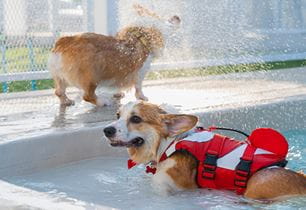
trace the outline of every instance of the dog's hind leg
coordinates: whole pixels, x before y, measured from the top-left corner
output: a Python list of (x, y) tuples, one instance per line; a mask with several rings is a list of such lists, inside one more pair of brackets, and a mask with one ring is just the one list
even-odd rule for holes
[(92, 83), (88, 83), (90, 84), (83, 85), (83, 87), (82, 87), (84, 91), (83, 99), (88, 102), (100, 107), (110, 105), (110, 102), (108, 100), (104, 99), (98, 98), (95, 92), (97, 85)]
[[(88, 102), (93, 104), (99, 106), (98, 103), (98, 99), (96, 93), (95, 95), (95, 91), (97, 87), (97, 85), (91, 83), (89, 84), (84, 84), (82, 88), (83, 88), (84, 92), (83, 99)], [(102, 104), (101, 106), (103, 106)]]
[(62, 74), (62, 57), (61, 53), (51, 53), (51, 54), (48, 60), (48, 68), (54, 80), (55, 88), (55, 95), (57, 95), (58, 96), (60, 100), (60, 104), (64, 106), (69, 106), (74, 104), (74, 101), (69, 99), (66, 94), (66, 91), (67, 83), (63, 77), (61, 76)]
[(67, 84), (65, 80), (60, 78), (56, 76), (54, 77), (55, 87), (55, 95), (57, 95), (58, 96), (60, 100), (60, 104), (64, 106), (69, 106), (74, 105), (74, 101), (68, 98), (66, 94), (66, 90)]
[(251, 177), (247, 184), (247, 188), (244, 196), (248, 198), (262, 200), (274, 200), (281, 199), (282, 197), (306, 195), (306, 176), (302, 174), (289, 170), (281, 168), (271, 168), (269, 169), (264, 169), (257, 172)]

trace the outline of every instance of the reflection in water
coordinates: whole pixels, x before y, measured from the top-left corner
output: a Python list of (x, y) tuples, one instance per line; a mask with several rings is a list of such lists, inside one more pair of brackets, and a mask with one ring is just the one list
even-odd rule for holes
[(53, 121), (51, 125), (52, 128), (65, 128), (70, 127), (73, 125), (79, 125), (80, 127), (89, 126), (106, 121), (110, 121), (115, 119), (115, 114), (118, 109), (120, 105), (120, 104), (119, 100), (116, 100), (112, 106), (108, 106), (100, 107), (94, 106), (85, 102), (72, 106), (69, 107), (65, 106), (59, 106), (58, 111), (58, 112), (55, 116)]
[[(0, 129), (0, 141), (8, 141), (16, 139), (37, 136), (69, 129), (78, 129), (84, 127), (91, 127), (103, 124), (106, 121), (111, 121), (115, 119), (115, 114), (119, 106), (119, 101), (115, 100), (113, 106), (105, 107), (96, 107), (88, 103), (81, 101), (80, 97), (76, 96), (75, 92), (68, 94), (73, 95), (73, 99), (77, 99), (75, 105), (70, 107), (62, 107), (60, 106), (57, 98), (52, 94), (45, 95), (37, 97), (27, 97), (20, 99), (9, 99), (4, 102), (6, 103), (0, 103)], [(9, 104), (16, 104), (13, 106)]]
[(61, 127), (65, 127), (66, 123), (66, 112), (67, 106), (60, 106), (59, 109), (58, 115), (55, 115), (54, 120), (51, 125), (51, 127), (57, 127), (55, 128)]

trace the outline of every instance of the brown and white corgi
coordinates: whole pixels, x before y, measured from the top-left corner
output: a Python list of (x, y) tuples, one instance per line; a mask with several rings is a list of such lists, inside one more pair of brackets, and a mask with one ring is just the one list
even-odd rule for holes
[[(219, 187), (213, 186), (212, 189), (222, 189), (222, 186), (227, 189), (237, 189), (234, 185), (234, 181), (244, 181), (246, 185), (238, 187), (246, 198), (265, 200), (273, 200), (289, 196), (295, 196), (306, 195), (306, 176), (302, 174), (278, 166), (261, 168), (257, 163), (260, 158), (266, 166), (271, 166), (269, 161), (287, 163), (284, 159), (288, 150), (288, 145), (282, 135), (273, 130), (268, 134), (272, 138), (281, 138), (280, 142), (270, 151), (260, 148), (245, 142), (240, 142), (224, 137), (218, 135), (208, 131), (197, 131), (195, 127), (198, 121), (197, 117), (192, 115), (178, 114), (170, 114), (158, 106), (144, 101), (138, 101), (136, 102), (131, 102), (123, 106), (118, 113), (118, 120), (112, 123), (104, 128), (104, 133), (111, 146), (117, 146), (126, 147), (131, 160), (133, 164), (153, 164), (156, 171), (153, 177), (153, 185), (162, 193), (173, 193), (178, 191), (194, 189), (199, 187), (199, 176), (204, 176), (204, 182), (210, 184), (214, 184), (214, 179), (223, 182)], [(187, 148), (190, 144), (185, 144), (185, 148), (175, 149), (184, 139), (188, 141), (196, 141), (197, 144), (207, 143), (208, 147), (208, 151), (213, 150), (210, 142), (214, 135), (224, 142), (214, 145), (223, 151), (222, 147), (226, 144), (233, 148), (228, 156), (229, 160), (222, 160), (225, 156), (220, 153), (215, 160), (207, 157), (203, 163), (200, 159), (206, 155), (200, 153), (200, 157), (190, 152), (193, 148)], [(241, 180), (233, 179), (225, 174), (235, 171), (241, 162), (241, 156), (245, 156), (248, 152), (252, 154), (251, 169), (257, 164), (257, 170), (246, 174), (239, 174), (240, 178), (246, 178)], [(215, 165), (220, 170), (226, 171), (221, 176), (218, 170), (214, 176), (209, 176), (216, 169), (202, 167), (205, 162), (210, 166)], [(241, 170), (249, 165), (247, 161), (246, 164), (242, 166)], [(271, 145), (267, 144), (262, 148), (271, 147)], [(201, 142), (195, 137), (202, 137)], [(203, 174), (204, 168), (208, 174)], [(268, 131), (264, 128), (263, 132)]]
[[(118, 92), (113, 96), (121, 99), (124, 95), (122, 91), (135, 87), (135, 95), (137, 99), (147, 100), (147, 97), (143, 94), (142, 87), (142, 83), (147, 71), (149, 70), (153, 58), (159, 56), (164, 47), (164, 36), (161, 31), (154, 27), (131, 26), (120, 30), (115, 37), (92, 33), (84, 33), (79, 35), (62, 37), (56, 42), (49, 59), (48, 66), (55, 83), (55, 94), (59, 97), (61, 105), (71, 105), (75, 103), (66, 96), (66, 87), (69, 85), (77, 87), (84, 91), (83, 100), (99, 106), (108, 105), (107, 100), (98, 99), (95, 91), (98, 86), (110, 87)], [(150, 16), (159, 20), (163, 20), (160, 16), (138, 5), (134, 6), (139, 15), (145, 15)], [(177, 16), (173, 16), (166, 22), (174, 26), (178, 26), (181, 19)]]

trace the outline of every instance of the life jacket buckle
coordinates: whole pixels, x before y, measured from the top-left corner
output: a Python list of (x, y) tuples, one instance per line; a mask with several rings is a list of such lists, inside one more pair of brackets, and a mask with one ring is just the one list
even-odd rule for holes
[(248, 177), (250, 173), (251, 168), (252, 160), (245, 160), (241, 158), (240, 157), (240, 161), (236, 168), (236, 171), (237, 175), (244, 177)]
[(217, 162), (218, 156), (213, 154), (207, 153), (206, 152), (206, 157), (203, 166), (202, 177), (208, 179), (215, 179), (216, 173), (215, 171), (217, 167)]
[(241, 188), (246, 188), (247, 182), (250, 174), (251, 168), (252, 160), (246, 160), (242, 158), (240, 158), (240, 161), (236, 168), (236, 174), (237, 176), (234, 181), (234, 185)]
[(217, 162), (218, 156), (213, 154), (207, 153), (206, 152), (206, 157), (204, 163), (204, 167), (208, 167), (207, 168), (215, 170), (216, 166), (217, 166)]

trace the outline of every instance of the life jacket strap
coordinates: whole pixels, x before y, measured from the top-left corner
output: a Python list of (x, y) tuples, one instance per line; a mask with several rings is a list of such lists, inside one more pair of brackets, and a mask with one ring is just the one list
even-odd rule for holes
[(203, 164), (202, 177), (204, 180), (204, 185), (209, 188), (215, 188), (215, 184), (214, 180), (216, 176), (217, 163), (217, 159), (218, 159), (224, 144), (225, 139), (226, 137), (215, 134), (214, 138), (210, 141), (207, 151), (205, 155), (203, 163), (199, 164)]
[(251, 168), (255, 151), (256, 151), (256, 148), (253, 146), (249, 144), (248, 144), (241, 158), (240, 157), (240, 161), (237, 165), (235, 171), (235, 175), (234, 184), (237, 188), (236, 192), (238, 193), (236, 194), (242, 194), (245, 190), (247, 186), (247, 182), (251, 174)]
[(203, 164), (202, 177), (206, 179), (211, 179), (213, 180), (215, 178), (216, 174), (215, 169), (216, 171), (217, 165), (217, 161), (218, 157), (217, 153), (216, 155), (212, 154), (206, 153), (205, 158), (205, 160)]

